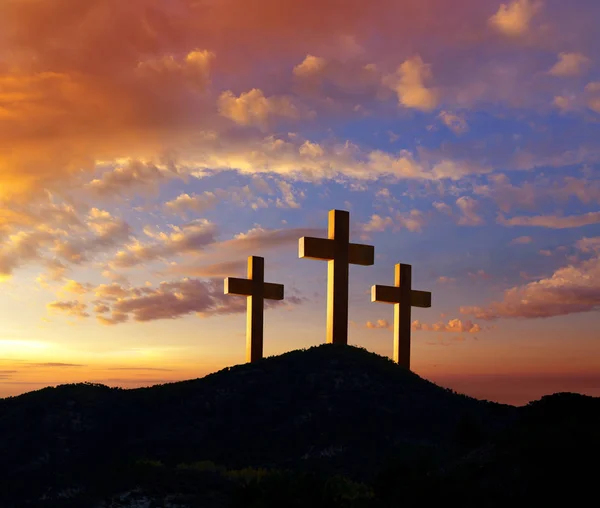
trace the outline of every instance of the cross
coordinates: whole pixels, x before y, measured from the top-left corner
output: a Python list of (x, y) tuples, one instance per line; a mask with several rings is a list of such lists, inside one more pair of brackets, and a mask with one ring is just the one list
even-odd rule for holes
[(327, 325), (326, 343), (347, 345), (348, 317), (349, 264), (369, 266), (374, 264), (374, 246), (349, 243), (349, 236), (350, 228), (349, 211), (331, 210), (328, 217), (328, 239), (305, 237), (299, 239), (299, 258), (315, 259), (328, 261)]
[(405, 368), (410, 369), (411, 331), (411, 307), (431, 308), (431, 292), (412, 290), (412, 266), (405, 264), (395, 264), (395, 286), (386, 286), (376, 285), (372, 286), (372, 302), (377, 302), (394, 304), (394, 347), (393, 360)]
[(263, 343), (264, 299), (283, 300), (284, 296), (284, 288), (283, 284), (264, 283), (264, 258), (255, 256), (248, 256), (248, 279), (244, 279), (228, 277), (224, 280), (224, 294), (247, 296), (246, 362), (255, 362), (263, 358)]

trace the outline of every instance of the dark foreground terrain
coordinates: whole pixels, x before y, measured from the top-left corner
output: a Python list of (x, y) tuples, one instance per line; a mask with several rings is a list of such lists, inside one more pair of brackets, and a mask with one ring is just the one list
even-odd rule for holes
[(325, 345), (223, 370), (201, 379), (132, 390), (115, 389), (100, 385), (80, 384), (48, 388), (0, 401), (0, 507), (282, 507), (419, 507), (439, 505), (485, 506), (577, 504), (580, 499), (594, 498), (600, 472), (600, 399), (567, 393), (551, 395), (519, 408), (473, 399), (440, 387), (401, 368), (389, 360), (359, 348)]

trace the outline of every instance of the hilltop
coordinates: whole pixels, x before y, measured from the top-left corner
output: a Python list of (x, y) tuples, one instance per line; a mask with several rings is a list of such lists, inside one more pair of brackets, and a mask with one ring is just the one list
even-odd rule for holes
[[(419, 502), (434, 493), (425, 486), (432, 482), (451, 493), (465, 479), (483, 495), (501, 479), (516, 456), (526, 457), (520, 442), (531, 442), (531, 435), (540, 436), (532, 450), (564, 443), (562, 429), (568, 428), (572, 445), (579, 439), (597, 438), (599, 399), (574, 395), (553, 396), (521, 408), (474, 399), (440, 387), (380, 356), (355, 347), (324, 345), (222, 370), (200, 379), (129, 390), (90, 384), (63, 385), (0, 400), (0, 474), (5, 482), (5, 498), (34, 500), (34, 506), (89, 506), (90, 499), (160, 483), (164, 492), (181, 493), (188, 481), (195, 486), (209, 482), (206, 492), (215, 493), (214, 506), (230, 506), (242, 483), (244, 493), (250, 484), (264, 486), (274, 481), (266, 472), (277, 472), (280, 483), (293, 481), (286, 492), (310, 482), (313, 495), (325, 478), (343, 478), (341, 490), (365, 488), (364, 502), (375, 503), (382, 499), (393, 499), (398, 488), (405, 489), (403, 500)], [(493, 464), (499, 468), (488, 480), (482, 464)], [(518, 490), (519, 473), (512, 472), (511, 480)], [(201, 503), (179, 506), (210, 506), (206, 500)], [(586, 422), (579, 421), (577, 414), (586, 414)], [(269, 478), (257, 483), (256, 474)]]

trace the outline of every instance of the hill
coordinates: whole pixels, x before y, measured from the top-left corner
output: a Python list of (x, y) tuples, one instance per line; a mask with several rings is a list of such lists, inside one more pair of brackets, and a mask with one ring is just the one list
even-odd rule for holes
[[(0, 400), (0, 476), (4, 481), (1, 507), (18, 500), (22, 506), (92, 506), (92, 501), (139, 488), (134, 495), (142, 496), (150, 488), (157, 497), (178, 493), (188, 495), (186, 506), (242, 506), (261, 505), (281, 494), (288, 505), (295, 489), (304, 506), (326, 501), (329, 506), (374, 506), (402, 497), (405, 503), (421, 503), (442, 491), (465, 497), (460, 485), (474, 485), (470, 492), (484, 496), (496, 483), (484, 480), (487, 464), (495, 464), (493, 477), (501, 478), (510, 463), (518, 456), (530, 435), (542, 435), (538, 445), (550, 449), (565, 437), (551, 434), (567, 426), (578, 439), (596, 431), (577, 419), (578, 412), (593, 416), (598, 409), (598, 399), (563, 396), (546, 398), (523, 409), (479, 400), (452, 392), (402, 369), (388, 359), (358, 348), (324, 345), (226, 369), (200, 379), (131, 390), (88, 384), (65, 385)], [(571, 418), (563, 415), (567, 407)]]

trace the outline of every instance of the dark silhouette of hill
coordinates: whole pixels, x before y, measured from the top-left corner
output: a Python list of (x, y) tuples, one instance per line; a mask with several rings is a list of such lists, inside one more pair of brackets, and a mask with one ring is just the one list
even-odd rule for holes
[(0, 401), (0, 477), (3, 481), (0, 506), (11, 506), (8, 500), (31, 501), (19, 506), (91, 506), (89, 500), (139, 487), (163, 490), (152, 495), (187, 492), (210, 497), (185, 506), (269, 506), (276, 501), (293, 506), (288, 496), (296, 496), (305, 506), (325, 501), (328, 506), (386, 506), (401, 498), (406, 506), (447, 500), (451, 495), (478, 505), (491, 496), (501, 500), (526, 495), (550, 467), (559, 477), (567, 460), (572, 461), (598, 450), (599, 399), (567, 394), (555, 395), (521, 408), (473, 399), (436, 385), (382, 357), (355, 347), (324, 345), (226, 369), (200, 379), (131, 390), (116, 389), (94, 384), (76, 384), (44, 389)]

